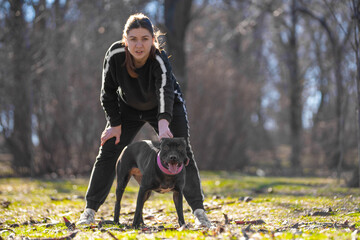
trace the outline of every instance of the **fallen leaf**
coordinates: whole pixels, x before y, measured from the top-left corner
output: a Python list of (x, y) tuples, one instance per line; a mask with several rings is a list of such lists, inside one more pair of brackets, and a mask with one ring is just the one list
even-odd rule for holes
[(264, 221), (260, 219), (258, 220), (247, 221), (239, 220), (241, 221), (237, 220), (234, 222), (239, 225), (249, 224), (258, 225), (265, 224), (265, 221)]
[(103, 225), (102, 221), (101, 219), (97, 226), (98, 229), (102, 229)]
[(245, 196), (247, 197), (240, 197), (239, 199), (240, 201), (249, 202), (253, 200), (253, 198), (249, 196)]
[(117, 238), (109, 231), (107, 231), (108, 235), (110, 235), (113, 239), (118, 240), (118, 238)]
[(350, 226), (349, 225), (349, 229), (352, 231), (355, 231), (356, 230), (355, 226), (357, 225), (354, 224)]
[(46, 228), (49, 228), (57, 225), (58, 224), (60, 223), (58, 222), (54, 222), (52, 223), (48, 223), (44, 224)]
[(334, 214), (333, 210), (329, 207), (329, 208), (324, 210), (316, 211), (312, 213), (309, 213), (308, 216), (327, 216), (334, 215)]
[(8, 208), (11, 203), (10, 201), (3, 201), (2, 203), (1, 201), (1, 206), (4, 208)]
[(329, 216), (334, 214), (331, 212), (321, 211), (317, 211), (309, 214), (311, 215), (309, 216)]
[(251, 224), (247, 226), (244, 230), (244, 231), (249, 232), (251, 231)]
[(225, 225), (228, 224), (230, 224), (230, 221), (227, 215), (228, 214), (223, 213), (225, 220)]
[(7, 228), (0, 228), (1, 233), (3, 231), (9, 231), (15, 233), (15, 231), (11, 229)]
[(174, 227), (170, 227), (168, 228), (163, 228), (164, 231), (173, 231), (178, 229)]
[(123, 228), (117, 228), (114, 227), (110, 228), (106, 228), (107, 231), (120, 231), (122, 232), (127, 231)]
[(65, 217), (63, 217), (65, 224), (65, 225), (70, 231), (74, 231), (76, 227), (74, 223), (72, 223)]
[(249, 238), (248, 234), (242, 229), (242, 233), (243, 233), (245, 239), (248, 240)]
[(61, 238), (59, 238), (59, 240), (66, 239), (71, 239), (75, 238), (75, 237), (79, 231), (76, 231), (72, 233), (65, 237)]
[(289, 228), (299, 228), (300, 223), (299, 225), (299, 223), (296, 223)]
[(235, 220), (235, 223), (239, 225), (246, 224), (245, 221), (239, 220)]
[(222, 225), (218, 225), (218, 227), (216, 229), (217, 234), (221, 234), (221, 233), (225, 232), (225, 227)]
[(102, 220), (104, 219), (101, 220), (102, 224), (104, 224), (115, 225), (114, 221), (110, 220)]
[(145, 216), (144, 219), (149, 220), (153, 220), (156, 218), (152, 215), (147, 215), (149, 216)]
[(214, 210), (221, 209), (223, 205), (218, 205), (216, 206), (206, 207), (206, 209), (204, 210), (209, 211)]
[(71, 200), (71, 198), (69, 197), (59, 198), (52, 196), (50, 196), (50, 199), (53, 201), (58, 201)]

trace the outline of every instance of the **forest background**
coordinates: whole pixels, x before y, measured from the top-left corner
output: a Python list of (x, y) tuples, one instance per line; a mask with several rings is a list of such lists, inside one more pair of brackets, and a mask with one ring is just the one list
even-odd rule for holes
[[(293, 176), (297, 175), (345, 178), (350, 186), (359, 186), (358, 137), (358, 86), (360, 69), (359, 54), (360, 0), (354, 0), (164, 0), (160, 1), (142, 0), (0, 0), (0, 150), (1, 176), (48, 176), (55, 177), (76, 176), (89, 174), (99, 148), (101, 133), (105, 126), (105, 117), (99, 101), (102, 65), (105, 52), (114, 41), (120, 40), (126, 19), (133, 13), (142, 12), (148, 15), (156, 26), (165, 34), (162, 39), (175, 73), (184, 93), (190, 122), (191, 140), (198, 166), (202, 170), (234, 170), (249, 174)], [(144, 127), (136, 139), (156, 139), (155, 133), (148, 127)]]

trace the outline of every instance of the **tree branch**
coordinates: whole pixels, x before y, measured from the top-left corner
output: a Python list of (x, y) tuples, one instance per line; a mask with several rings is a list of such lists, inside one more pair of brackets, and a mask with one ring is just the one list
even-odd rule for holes
[[(348, 27), (347, 30), (345, 30), (341, 23), (338, 20), (333, 10), (329, 5), (327, 1), (326, 0), (324, 1), (330, 12), (337, 23), (338, 24), (345, 35), (345, 36), (342, 42), (341, 46), (345, 46), (350, 37), (351, 33), (352, 26), (353, 22), (351, 20), (349, 25), (348, 23)], [(353, 46), (352, 42), (351, 45)]]
[(330, 40), (333, 45), (336, 46), (338, 45), (338, 43), (335, 37), (328, 24), (323, 17), (320, 17), (316, 15), (312, 12), (306, 8), (298, 7), (294, 10), (307, 15), (316, 20), (322, 25), (327, 33)]

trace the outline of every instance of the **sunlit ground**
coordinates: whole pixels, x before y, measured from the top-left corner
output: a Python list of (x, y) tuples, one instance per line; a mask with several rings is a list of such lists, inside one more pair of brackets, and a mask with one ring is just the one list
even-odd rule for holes
[(0, 179), (0, 236), (5, 239), (10, 237), (20, 239), (24, 237), (35, 238), (54, 238), (60, 239), (67, 236), (75, 236), (74, 239), (152, 239), (156, 238), (175, 239), (179, 238), (206, 239), (210, 238), (219, 239), (236, 239), (240, 238), (265, 239), (353, 239), (360, 236), (357, 232), (360, 227), (360, 189), (351, 189), (344, 187), (342, 183), (337, 184), (336, 180), (321, 178), (279, 178), (244, 176), (238, 173), (218, 172), (201, 172), (202, 182), (205, 195), (205, 206), (214, 228), (208, 229), (200, 228), (195, 225), (193, 216), (188, 205), (184, 203), (184, 213), (188, 228), (179, 228), (171, 193), (163, 194), (154, 193), (146, 203), (144, 209), (144, 220), (146, 225), (143, 229), (135, 230), (130, 228), (134, 212), (138, 187), (136, 181), (131, 181), (126, 190), (123, 199), (120, 219), (121, 225), (106, 224), (113, 218), (113, 207), (115, 200), (115, 184), (105, 203), (100, 209), (96, 216), (97, 224), (85, 227), (76, 226), (75, 230), (70, 230), (65, 226), (64, 217), (72, 223), (76, 223), (85, 205), (84, 198), (88, 179), (58, 180), (24, 179)]

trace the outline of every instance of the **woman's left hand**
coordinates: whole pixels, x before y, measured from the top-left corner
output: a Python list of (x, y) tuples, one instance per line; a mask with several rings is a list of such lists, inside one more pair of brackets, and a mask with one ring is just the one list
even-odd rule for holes
[(173, 134), (171, 132), (169, 128), (169, 122), (165, 119), (160, 119), (158, 123), (159, 135), (159, 140), (161, 140), (163, 138), (173, 138)]

